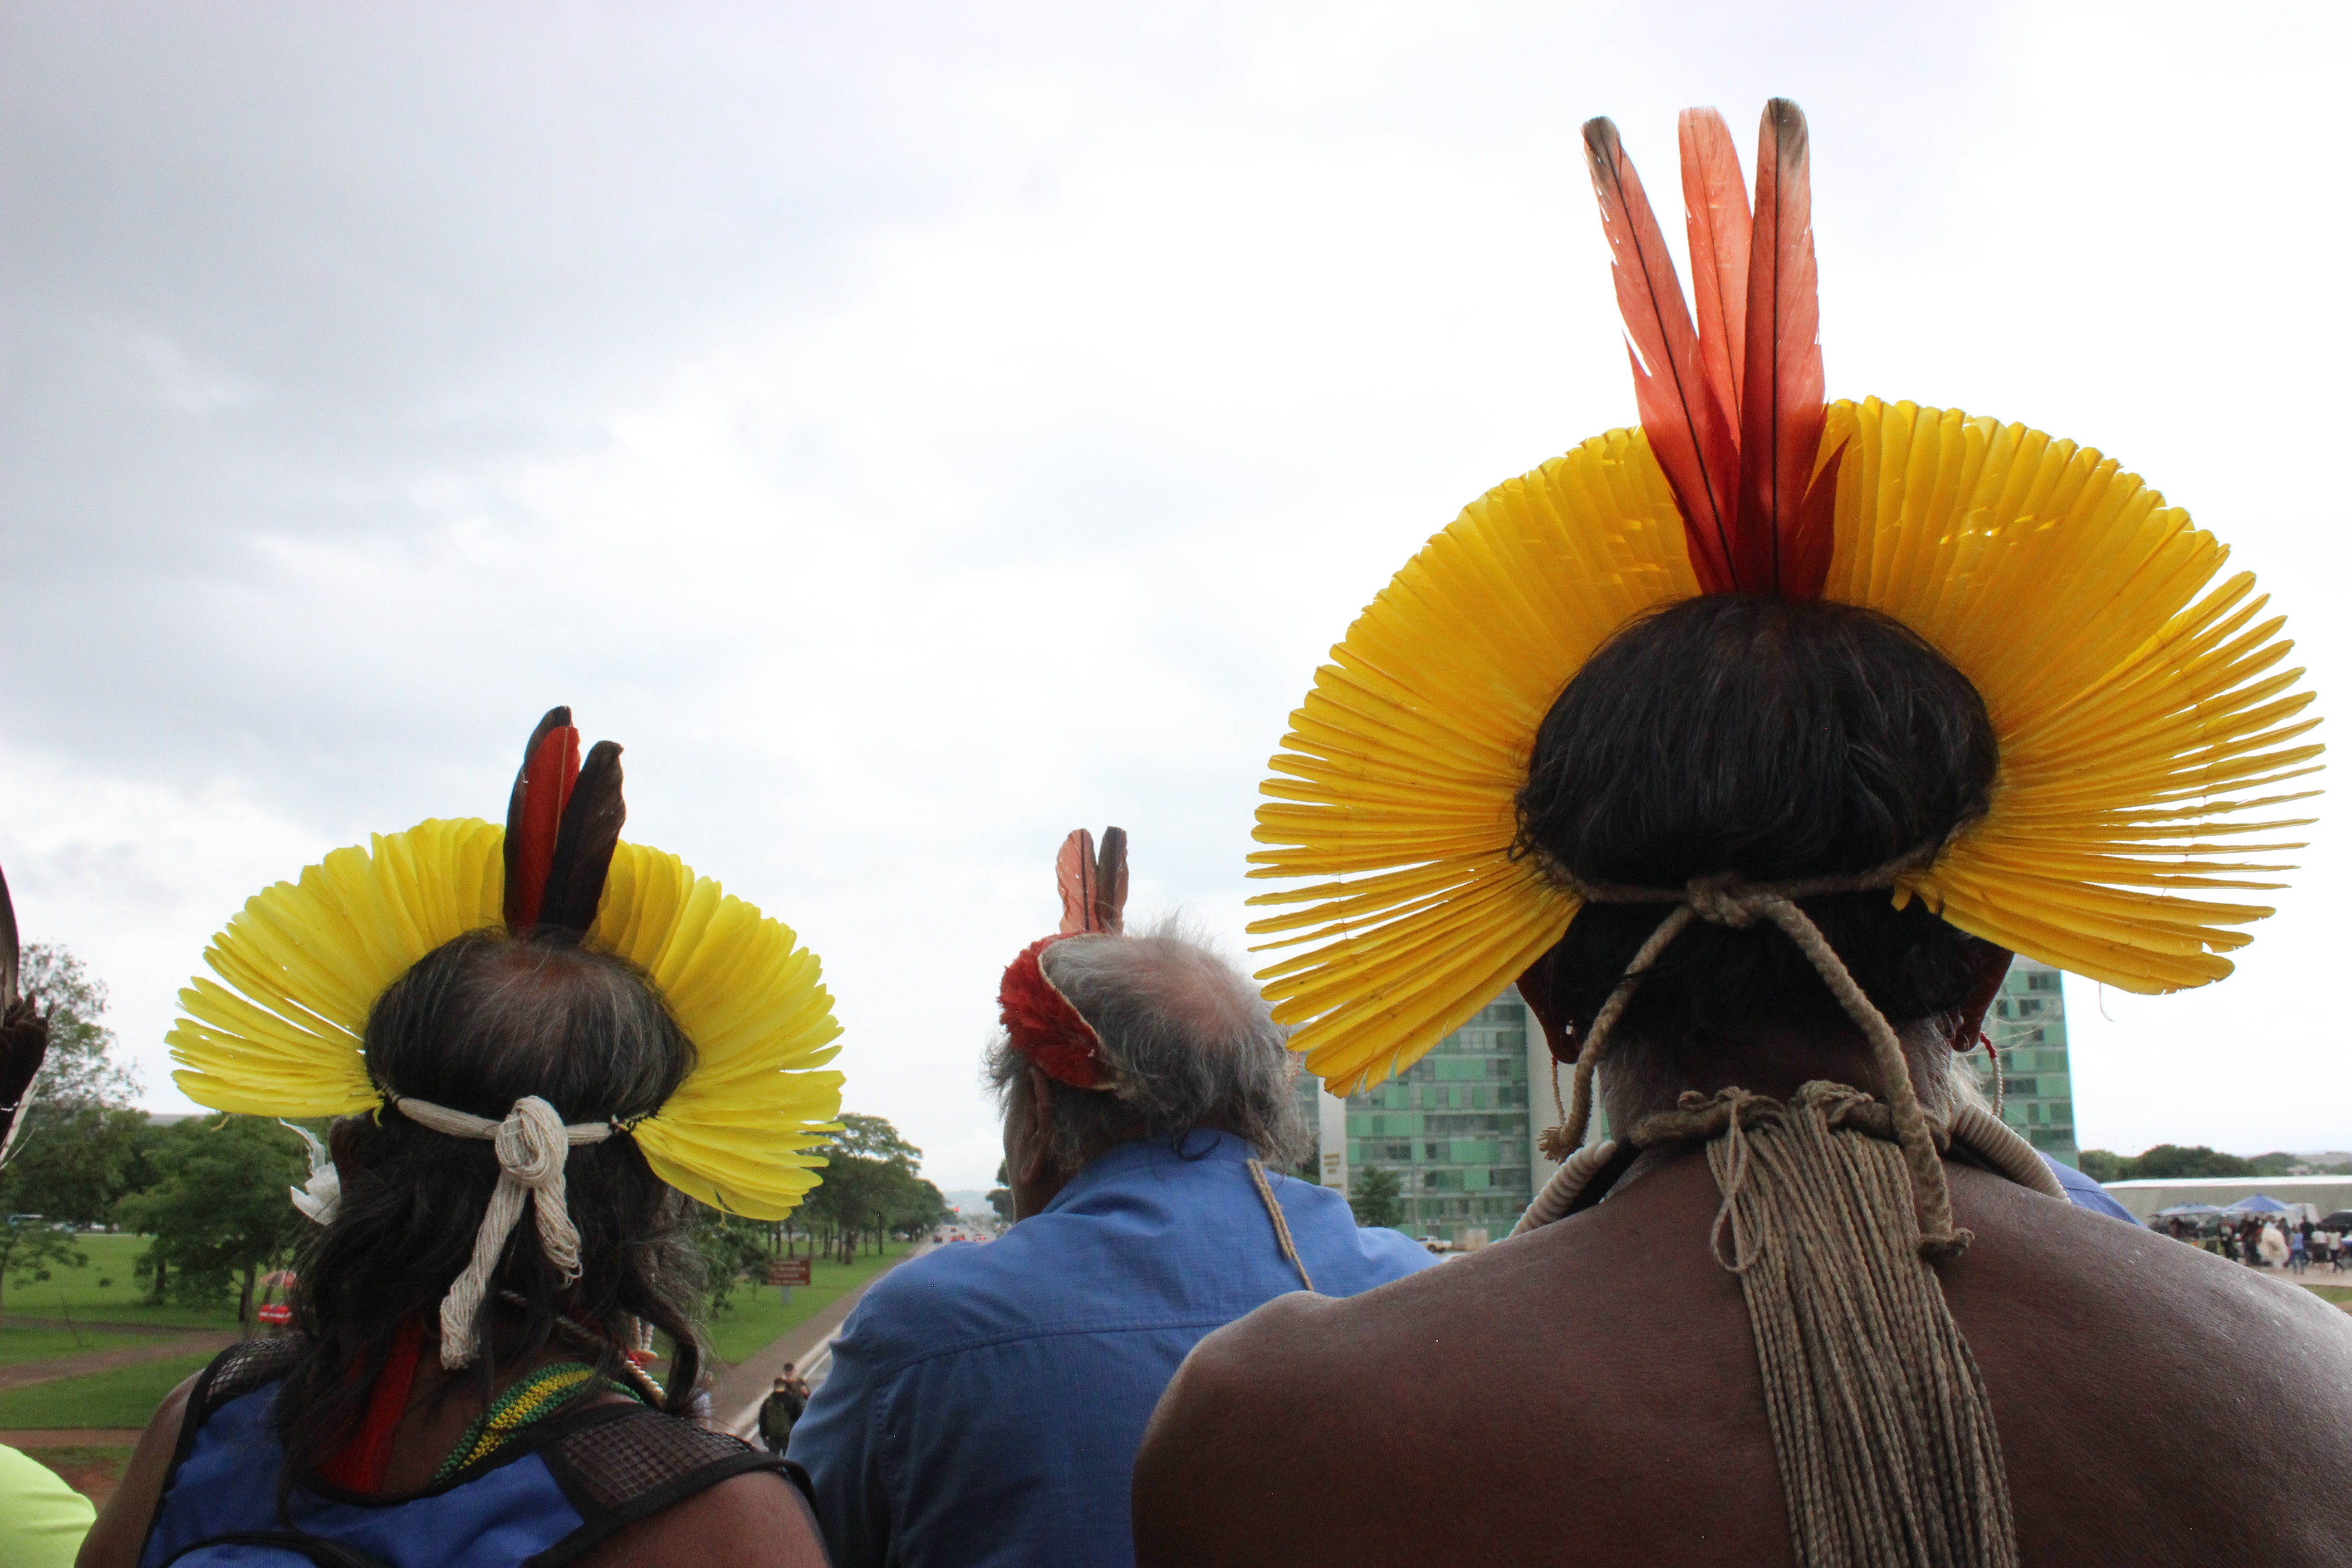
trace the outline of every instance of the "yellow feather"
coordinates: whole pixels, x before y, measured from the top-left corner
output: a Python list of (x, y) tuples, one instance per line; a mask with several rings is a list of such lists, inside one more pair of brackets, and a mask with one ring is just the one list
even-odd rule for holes
[[(2227, 551), (2114, 460), (2074, 443), (1959, 412), (1869, 400), (1832, 405), (1824, 444), (1843, 443), (1828, 598), (1881, 609), (1923, 635), (1975, 683), (1993, 718), (2002, 754), (1992, 809), (1908, 888), (1961, 927), (2032, 956), (2137, 992), (2169, 991), (2221, 977), (2263, 907), (2192, 897), (2286, 868), (2244, 858), (2301, 846), (2238, 841), (2305, 825), (2251, 816), (2308, 795), (2263, 793), (2315, 766), (2299, 669), (2273, 672), (2292, 647), (2243, 572), (2217, 582)], [(1270, 947), (1304, 947), (1259, 975), (1307, 1063), (1339, 1092), (1411, 1063), (1559, 937), (1575, 907), (1525, 864), (1510, 860), (1515, 800), (1542, 715), (1593, 649), (1634, 615), (1696, 592), (1671, 495), (1639, 431), (1611, 431), (1482, 496), (1403, 567), (1332, 651), (1269, 766), (1249, 875), (1315, 883), (1256, 895), (1253, 904), (1291, 906), (1250, 926)]]

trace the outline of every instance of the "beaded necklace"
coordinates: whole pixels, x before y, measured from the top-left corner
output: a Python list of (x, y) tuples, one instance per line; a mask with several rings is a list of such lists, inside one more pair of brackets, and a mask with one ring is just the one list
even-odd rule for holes
[[(563, 1406), (584, 1385), (598, 1379), (594, 1369), (583, 1362), (566, 1361), (549, 1363), (514, 1384), (473, 1422), (435, 1475), (431, 1484), (437, 1485), (499, 1449), (528, 1426)], [(609, 1382), (607, 1386), (634, 1395), (634, 1390)]]

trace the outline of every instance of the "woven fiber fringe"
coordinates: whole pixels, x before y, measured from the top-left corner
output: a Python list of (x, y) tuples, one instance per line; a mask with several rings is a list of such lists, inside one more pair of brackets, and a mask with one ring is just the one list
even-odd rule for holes
[(1855, 1090), (1816, 1082), (1784, 1107), (1754, 1100), (1706, 1143), (1708, 1163), (1725, 1197), (1725, 1222), (1717, 1232), (1718, 1257), (1742, 1279), (1798, 1561), (1807, 1568), (2013, 1568), (2018, 1557), (2005, 1470), (1990, 1404), (1971, 1352), (1952, 1319), (1933, 1267), (1921, 1259), (1911, 1183), (1901, 1149), (1841, 1121)]

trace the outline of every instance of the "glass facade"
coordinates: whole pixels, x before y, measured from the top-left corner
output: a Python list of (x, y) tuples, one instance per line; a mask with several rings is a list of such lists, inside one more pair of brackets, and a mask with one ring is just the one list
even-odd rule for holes
[(1400, 1179), (1406, 1234), (1475, 1245), (1474, 1230), (1496, 1241), (1506, 1236), (1531, 1201), (1528, 1059), (1529, 1019), (1515, 991), (1507, 991), (1397, 1078), (1346, 1099), (1347, 1169), (1352, 1184), (1366, 1169), (1392, 1170)]
[[(2021, 956), (2013, 962), (1984, 1026), (2001, 1057), (2003, 1119), (2038, 1150), (2070, 1165), (2078, 1164), (2061, 971)], [(1993, 1093), (1991, 1064), (1980, 1050), (1970, 1057), (1988, 1098)]]

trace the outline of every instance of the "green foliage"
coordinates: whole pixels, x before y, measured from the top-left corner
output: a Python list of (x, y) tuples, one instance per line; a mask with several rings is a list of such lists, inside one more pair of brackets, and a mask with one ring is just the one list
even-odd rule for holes
[(802, 1207), (805, 1224), (828, 1235), (830, 1250), (845, 1261), (852, 1259), (860, 1242), (869, 1241), (877, 1247), (887, 1236), (909, 1237), (951, 1218), (953, 1212), (935, 1185), (919, 1175), (921, 1150), (907, 1142), (886, 1119), (850, 1113), (824, 1152), (827, 1161), (822, 1184)]
[(89, 1226), (108, 1223), (121, 1197), (152, 1182), (157, 1175), (147, 1155), (151, 1132), (146, 1111), (111, 1106), (52, 1102), (35, 1104), (26, 1114), (26, 1125), (0, 1177), (0, 1201), (9, 1213), (37, 1213), (53, 1220)]
[(1383, 1167), (1360, 1167), (1349, 1203), (1360, 1227), (1396, 1227), (1402, 1222), (1402, 1180), (1396, 1172)]
[[(48, 1016), (48, 1044), (42, 1068), (32, 1084), (0, 1177), (0, 1215), (37, 1214), (50, 1221), (89, 1226), (106, 1222), (120, 1197), (151, 1177), (138, 1156), (145, 1113), (127, 1108), (138, 1084), (113, 1058), (114, 1036), (101, 1022), (107, 1005), (106, 989), (70, 952), (56, 944), (33, 943), (23, 949), (20, 985)], [(25, 1267), (35, 1278), (47, 1279), (40, 1269), (63, 1258), (53, 1247), (24, 1238), (14, 1244), (0, 1240), (0, 1269)]]
[(34, 1102), (77, 1106), (129, 1104), (139, 1089), (136, 1078), (113, 1059), (114, 1034), (100, 1022), (109, 1004), (106, 985), (90, 975), (82, 962), (59, 943), (27, 943), (21, 955), (20, 990), (37, 1004), (48, 1019), (48, 1045), (43, 1066), (31, 1089)]
[(154, 1238), (139, 1262), (154, 1297), (193, 1305), (217, 1302), (234, 1283), (239, 1286), (238, 1321), (250, 1322), (256, 1277), (288, 1250), (301, 1221), (287, 1193), (307, 1177), (308, 1163), (297, 1136), (268, 1119), (232, 1115), (192, 1120), (169, 1126), (152, 1140), (149, 1153), (159, 1180), (120, 1203), (117, 1215), (124, 1226)]
[(2264, 1175), (2283, 1175), (2295, 1173), (2304, 1163), (2296, 1155), (2284, 1152), (2273, 1152), (2252, 1157), (2248, 1162), (2255, 1173)]
[(2277, 1173), (2277, 1169), (2204, 1146), (2184, 1147), (2167, 1143), (2157, 1145), (2132, 1158), (2102, 1150), (2085, 1150), (2079, 1155), (2079, 1169), (2101, 1183), (2138, 1179), (2175, 1179), (2245, 1176)]
[(767, 1258), (772, 1254), (778, 1226), (770, 1222), (757, 1221), (698, 1204), (692, 1237), (705, 1265), (705, 1290), (708, 1310), (714, 1314), (730, 1310), (732, 1294), (746, 1271), (751, 1272), (754, 1287), (759, 1283)]

